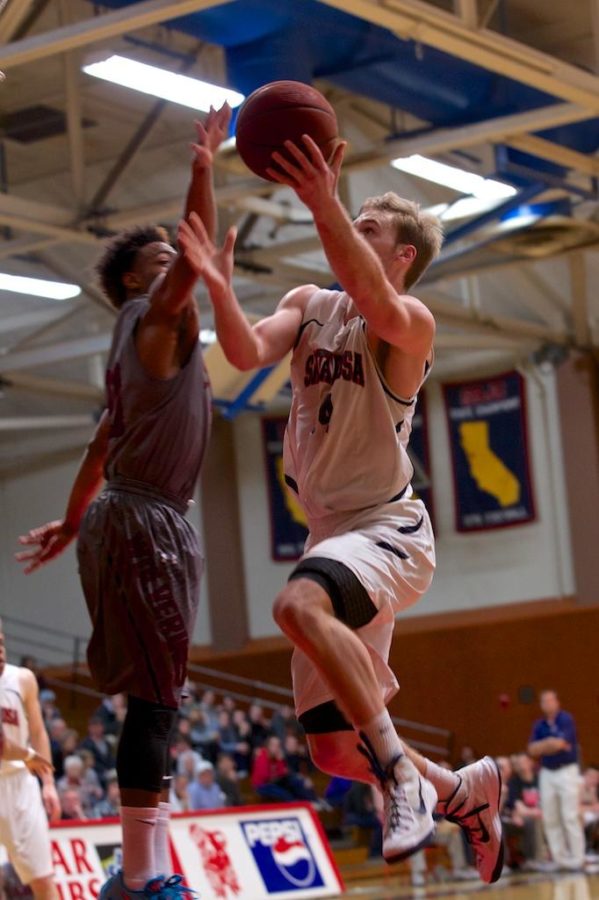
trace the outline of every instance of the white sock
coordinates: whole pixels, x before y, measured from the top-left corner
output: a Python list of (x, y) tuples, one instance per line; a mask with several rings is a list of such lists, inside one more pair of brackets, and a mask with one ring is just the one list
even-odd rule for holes
[(155, 840), (154, 844), (155, 862), (156, 868), (159, 873), (168, 877), (172, 875), (170, 850), (168, 834), (171, 810), (171, 806), (169, 802), (159, 801), (157, 825), (155, 831)]
[(133, 891), (138, 891), (143, 889), (149, 880), (157, 875), (154, 852), (155, 832), (157, 825), (158, 811), (156, 807), (145, 808), (139, 807), (122, 807), (121, 811), (123, 862), (123, 880), (126, 886)]
[(380, 764), (384, 768), (395, 758), (403, 753), (403, 748), (387, 709), (383, 711), (359, 729), (369, 740)]
[(457, 774), (426, 759), (426, 768), (425, 777), (432, 783), (436, 790), (439, 798), (439, 803), (443, 803), (449, 799), (454, 793), (459, 785), (461, 780)]

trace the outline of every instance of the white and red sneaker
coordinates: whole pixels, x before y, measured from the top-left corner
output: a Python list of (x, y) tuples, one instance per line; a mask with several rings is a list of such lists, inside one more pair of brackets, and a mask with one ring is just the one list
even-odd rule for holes
[(364, 733), (360, 732), (362, 743), (357, 747), (370, 763), (370, 769), (378, 780), (383, 795), (384, 811), (383, 834), (383, 856), (388, 863), (398, 862), (408, 857), (428, 844), (435, 830), (433, 814), (437, 800), (437, 794), (433, 785), (419, 774), (415, 766), (404, 754), (400, 754), (384, 768), (380, 764), (370, 742)]
[(443, 805), (445, 818), (449, 821), (458, 824), (463, 830), (474, 851), (476, 859), (476, 867), (483, 882), (490, 884), (498, 880), (502, 872), (504, 861), (504, 852), (503, 829), (500, 815), (501, 777), (495, 761), (491, 757), (487, 756), (455, 773), (461, 781), (453, 794)]

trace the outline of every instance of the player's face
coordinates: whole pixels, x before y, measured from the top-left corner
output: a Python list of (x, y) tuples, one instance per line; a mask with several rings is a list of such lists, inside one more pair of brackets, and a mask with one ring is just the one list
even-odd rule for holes
[(380, 259), (386, 271), (395, 254), (397, 248), (396, 231), (394, 224), (387, 213), (377, 210), (364, 210), (354, 222), (354, 227), (369, 244)]
[(125, 282), (128, 289), (143, 294), (147, 293), (157, 276), (163, 274), (167, 271), (176, 255), (174, 250), (169, 244), (162, 242), (154, 242), (144, 246), (137, 252), (131, 272), (127, 273)]

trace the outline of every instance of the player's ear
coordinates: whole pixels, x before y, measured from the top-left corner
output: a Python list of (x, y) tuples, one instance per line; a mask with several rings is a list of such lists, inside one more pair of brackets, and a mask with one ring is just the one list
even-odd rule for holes
[(417, 253), (416, 246), (409, 244), (405, 245), (403, 244), (399, 244), (396, 249), (395, 257), (402, 260), (406, 262), (412, 263), (416, 257)]
[(139, 289), (140, 285), (140, 281), (139, 277), (135, 272), (130, 271), (124, 273), (122, 277), (122, 282), (124, 287), (128, 290), (134, 290)]

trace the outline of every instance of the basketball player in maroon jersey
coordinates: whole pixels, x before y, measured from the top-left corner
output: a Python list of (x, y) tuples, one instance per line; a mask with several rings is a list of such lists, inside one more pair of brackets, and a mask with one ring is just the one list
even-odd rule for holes
[(399, 687), (387, 662), (396, 613), (416, 602), (428, 590), (435, 564), (433, 534), (424, 504), (413, 496), (407, 446), (417, 394), (432, 365), (435, 322), (429, 310), (408, 292), (440, 249), (442, 238), (439, 222), (416, 205), (391, 193), (367, 200), (353, 224), (337, 197), (337, 183), (345, 147), (340, 143), (328, 165), (315, 142), (305, 135), (302, 148), (286, 142), (286, 154), (273, 153), (272, 179), (292, 188), (312, 213), (327, 259), (343, 291), (328, 291), (304, 284), (285, 295), (274, 314), (251, 327), (236, 299), (231, 282), (235, 233), (230, 230), (221, 249), (214, 248), (197, 219), (193, 224), (202, 241), (203, 273), (214, 309), (217, 334), (228, 360), (242, 370), (274, 364), (292, 350), (291, 375), (293, 395), (284, 448), (285, 477), (307, 514), (309, 533), (305, 553), (273, 607), (276, 621), (295, 646), (292, 669), (297, 714), (306, 731), (314, 761), (323, 771), (381, 785), (385, 811), (383, 854), (389, 862), (405, 858), (426, 844), (434, 831), (433, 812), (459, 823), (475, 849), (478, 870), (484, 882), (496, 881), (502, 870), (503, 848), (499, 811), (500, 776), (489, 756), (454, 774), (421, 757), (398, 737), (385, 705)]
[[(192, 291), (199, 272), (192, 249), (197, 238), (185, 219), (179, 225), (177, 254), (160, 227), (135, 228), (113, 239), (96, 267), (105, 293), (118, 312), (106, 373), (107, 405), (76, 476), (64, 518), (31, 531), (20, 541), (35, 548), (17, 555), (29, 573), (61, 552), (76, 536), (80, 576), (93, 627), (87, 658), (97, 688), (105, 694), (128, 693), (128, 709), (118, 749), (117, 768), (122, 804), (123, 870), (109, 879), (100, 892), (100, 900), (117, 900), (150, 894), (158, 900), (188, 893), (179, 876), (170, 876), (168, 833), (169, 807), (163, 781), (167, 771), (167, 748), (186, 674), (187, 653), (196, 617), (203, 560), (199, 536), (184, 516), (196, 485), (210, 429), (211, 397), (199, 339), (199, 311)], [(228, 129), (230, 111), (227, 105), (217, 112), (211, 111), (204, 126), (199, 125), (185, 216), (197, 210), (209, 233), (215, 235), (216, 220), (212, 178), (212, 158)]]

